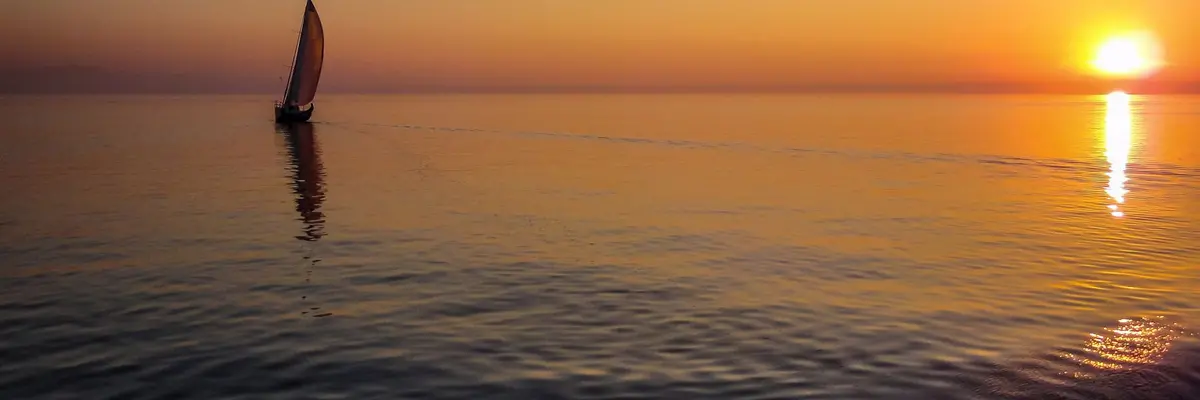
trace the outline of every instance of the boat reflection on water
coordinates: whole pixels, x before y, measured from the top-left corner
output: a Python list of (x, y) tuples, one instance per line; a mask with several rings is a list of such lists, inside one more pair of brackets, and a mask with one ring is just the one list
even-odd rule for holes
[(292, 177), (292, 188), (295, 196), (296, 210), (299, 214), (299, 218), (304, 224), (303, 235), (296, 238), (305, 241), (318, 241), (324, 234), (324, 215), (321, 210), (325, 196), (324, 169), (320, 159), (320, 152), (311, 124), (306, 123), (277, 124), (280, 133), (284, 134), (289, 158), (289, 167)]
[[(283, 135), (287, 151), (288, 167), (291, 177), (291, 185), (295, 201), (295, 208), (303, 225), (302, 233), (294, 237), (304, 244), (305, 285), (310, 284), (312, 271), (321, 260), (314, 255), (313, 245), (325, 235), (325, 214), (321, 211), (325, 197), (324, 168), (320, 158), (321, 154), (314, 132), (313, 124), (308, 123), (277, 124), (277, 131)], [(308, 307), (300, 314), (323, 318), (332, 314), (320, 311), (320, 307)], [(304, 295), (302, 299), (307, 300), (308, 296)]]

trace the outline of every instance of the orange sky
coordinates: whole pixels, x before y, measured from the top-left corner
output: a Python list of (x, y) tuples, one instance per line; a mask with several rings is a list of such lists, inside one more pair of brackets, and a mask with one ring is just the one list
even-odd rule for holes
[[(322, 89), (367, 91), (440, 87), (464, 89), (586, 87), (653, 88), (727, 87), (764, 89), (811, 86), (915, 86), (981, 82), (1002, 84), (1029, 83), (1052, 89), (1089, 76), (1087, 63), (1100, 39), (1126, 29), (1151, 29), (1162, 39), (1170, 65), (1152, 79), (1162, 82), (1199, 81), (1200, 73), (1200, 35), (1190, 25), (1200, 13), (1200, 0), (581, 0), (316, 0), (327, 33), (326, 63)], [(303, 0), (0, 0), (5, 10), (0, 51), (8, 70), (70, 65), (102, 67), (116, 74), (175, 75), (229, 91), (258, 91), (279, 86), (278, 78), (287, 74)]]

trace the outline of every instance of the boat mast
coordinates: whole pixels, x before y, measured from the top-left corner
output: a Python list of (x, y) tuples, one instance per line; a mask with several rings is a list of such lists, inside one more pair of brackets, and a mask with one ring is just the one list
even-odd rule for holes
[(307, 17), (307, 6), (302, 14), (301, 29), (298, 34), (297, 40), (293, 56), (293, 60), (289, 67), (289, 75), (285, 85), (283, 97), (281, 101), (285, 106), (288, 99), (288, 96), (291, 91), (292, 82), (296, 69), (296, 65), (299, 56), (300, 48), (303, 44), (304, 32), (306, 27)]

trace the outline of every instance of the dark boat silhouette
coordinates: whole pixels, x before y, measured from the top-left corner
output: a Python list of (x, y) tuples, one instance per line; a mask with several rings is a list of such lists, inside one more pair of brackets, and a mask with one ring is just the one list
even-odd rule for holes
[(315, 108), (314, 101), (323, 63), (324, 43), (323, 27), (319, 16), (312, 1), (308, 0), (303, 16), (301, 30), (295, 52), (294, 59), (282, 100), (276, 102), (274, 108), (276, 122), (304, 122), (310, 119)]

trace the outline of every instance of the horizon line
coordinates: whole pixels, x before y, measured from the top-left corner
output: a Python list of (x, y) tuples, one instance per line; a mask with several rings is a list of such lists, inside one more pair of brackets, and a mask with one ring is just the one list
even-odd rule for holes
[[(760, 83), (676, 83), (666, 84), (625, 82), (569, 83), (520, 83), (394, 82), (372, 85), (352, 81), (340, 76), (327, 80), (321, 93), (363, 94), (609, 94), (709, 93), (866, 94), (1059, 94), (1063, 95), (1107, 93), (1116, 90), (1142, 94), (1200, 94), (1200, 80), (1180, 77), (1161, 79), (1153, 77), (1138, 79), (1084, 76), (1056, 79), (1009, 80), (1003, 79), (965, 79), (894, 81), (831, 80), (827, 81)], [(260, 79), (253, 75), (225, 76), (205, 74), (132, 74), (94, 66), (68, 65), (9, 69), (10, 74), (0, 74), (0, 94), (264, 94), (282, 92), (272, 79)]]
[[(427, 87), (423, 88), (358, 90), (352, 89), (332, 89), (319, 92), (331, 95), (437, 95), (506, 94), (511, 95), (536, 94), (780, 94), (901, 94), (992, 95), (1098, 95), (1121, 91), (1134, 95), (1200, 95), (1200, 87), (1190, 88), (1140, 88), (1115, 85), (1109, 88), (1079, 88), (1059, 90), (1040, 90), (1025, 88), (997, 88), (915, 87), (905, 88), (883, 87), (821, 87), (775, 88), (690, 87), (670, 88), (586, 87), (479, 88)], [(251, 90), (189, 90), (167, 89), (124, 90), (51, 90), (0, 90), (0, 95), (264, 95), (278, 95), (277, 91)]]

